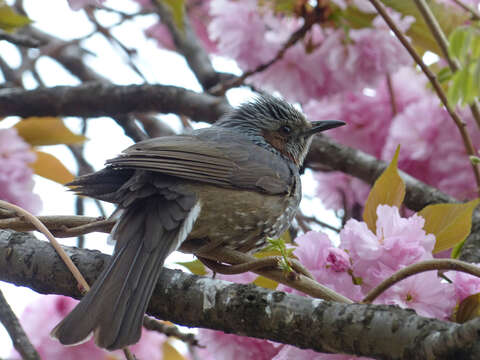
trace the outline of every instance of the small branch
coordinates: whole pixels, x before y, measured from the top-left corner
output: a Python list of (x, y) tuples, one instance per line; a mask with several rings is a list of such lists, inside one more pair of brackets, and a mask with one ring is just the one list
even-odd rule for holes
[(34, 38), (30, 36), (19, 33), (9, 33), (5, 31), (0, 29), (0, 40), (5, 40), (15, 45), (24, 47), (29, 48), (37, 48), (46, 44), (47, 43), (39, 39)]
[(230, 89), (242, 85), (247, 78), (253, 75), (264, 71), (272, 65), (283, 58), (287, 50), (304, 37), (305, 35), (318, 20), (321, 19), (321, 12), (314, 11), (314, 15), (305, 17), (305, 21), (303, 25), (292, 34), (273, 58), (265, 63), (259, 65), (253, 69), (245, 72), (240, 76), (228, 82), (219, 84), (209, 92), (216, 95), (223, 95)]
[(15, 348), (24, 360), (40, 360), (39, 355), (31, 343), (23, 329), (15, 314), (9, 305), (4, 296), (0, 290), (0, 321), (3, 325), (9, 334)]
[[(456, 125), (460, 133), (468, 155), (476, 155), (476, 152), (473, 146), (470, 136), (465, 128), (465, 124), (460, 117), (454, 108), (449, 105), (447, 98), (443, 90), (436, 77), (411, 45), (409, 41), (395, 24), (382, 5), (381, 5), (379, 0), (369, 0), (391, 29), (399, 40), (422, 70), (430, 81), (435, 91)], [(472, 163), (472, 167), (478, 188), (480, 192), (480, 172), (477, 166)], [(414, 0), (418, 2), (419, 0)]]
[[(232, 275), (239, 274), (251, 271), (266, 269), (270, 268), (279, 269), (279, 262), (282, 260), (280, 256), (273, 256), (262, 258), (257, 259), (244, 263), (236, 265), (227, 265), (198, 256), (199, 260), (206, 266), (216, 273), (228, 275)], [(292, 268), (299, 273), (313, 280), (315, 280), (312, 274), (304, 267), (299, 262), (294, 259), (290, 259)]]
[(0, 89), (0, 116), (18, 115), (23, 117), (34, 116), (70, 116), (91, 117), (123, 115), (134, 112), (155, 112), (183, 114), (196, 121), (213, 122), (230, 109), (228, 103), (223, 99), (206, 94), (198, 93), (180, 87), (157, 85), (130, 85), (124, 86), (102, 83), (86, 83), (75, 87), (67, 86), (58, 86), (50, 88), (40, 88), (32, 90), (12, 89)]
[(473, 7), (459, 0), (453, 0), (455, 3), (466, 11), (470, 13), (472, 17), (472, 19), (476, 20), (480, 20), (480, 13)]
[(464, 272), (480, 277), (480, 268), (476, 266), (466, 262), (454, 259), (436, 259), (432, 260), (428, 260), (409, 265), (393, 274), (393, 275), (383, 281), (376, 287), (370, 291), (362, 301), (364, 303), (370, 303), (376, 299), (379, 295), (395, 284), (410, 276), (426, 271), (439, 270), (452, 270)]
[(146, 316), (145, 315), (143, 322), (144, 328), (164, 334), (169, 337), (173, 337), (177, 338), (182, 341), (191, 346), (198, 346), (199, 344), (197, 339), (196, 339), (194, 334), (190, 333), (185, 333), (180, 331), (178, 327), (173, 325), (169, 325), (156, 319)]
[(38, 231), (44, 234), (55, 249), (63, 261), (84, 291), (88, 291), (90, 288), (88, 284), (68, 255), (67, 255), (58, 242), (45, 225), (36, 217), (24, 209), (22, 208), (2, 200), (0, 200), (0, 207), (13, 211), (33, 224)]
[[(457, 60), (452, 58), (451, 57), (448, 50), (449, 45), (448, 40), (443, 31), (429, 7), (425, 0), (414, 0), (417, 6), (424, 19), (431, 31), (442, 52), (443, 55), (447, 61), (453, 74), (462, 67)], [(470, 107), (473, 117), (475, 121), (480, 130), (480, 113), (477, 102), (475, 101), (468, 107)]]
[[(62, 216), (57, 215), (53, 216), (39, 216), (38, 219), (53, 233), (58, 237), (73, 237), (86, 234), (93, 232), (100, 232), (109, 233), (115, 222), (115, 220), (107, 220), (103, 217), (71, 216)], [(0, 229), (11, 229), (17, 231), (29, 231), (36, 230), (36, 228), (33, 224), (22, 217), (16, 217), (9, 212), (2, 212), (0, 214)]]
[(296, 217), (297, 221), (308, 222), (312, 222), (320, 226), (336, 232), (339, 233), (341, 229), (329, 224), (322, 221), (313, 216), (306, 216), (305, 214), (301, 213), (297, 213)]
[(207, 53), (201, 45), (201, 41), (197, 37), (190, 24), (187, 12), (184, 10), (183, 23), (183, 29), (179, 29), (174, 22), (171, 12), (165, 2), (156, 0), (151, 0), (161, 18), (162, 22), (167, 26), (173, 39), (175, 45), (179, 52), (184, 55), (186, 61), (205, 91), (206, 90), (217, 84), (220, 79), (220, 75), (215, 71)]
[[(308, 277), (301, 274), (297, 274), (293, 277), (286, 276), (281, 269), (258, 269), (253, 271), (258, 274), (293, 288), (311, 296), (317, 298), (344, 303), (352, 303), (352, 301), (344, 296), (320, 284)], [(221, 247), (211, 248), (206, 252), (198, 251), (202, 247), (187, 241), (181, 246), (180, 251), (188, 253), (192, 253), (200, 257), (216, 261), (235, 265), (247, 263), (251, 263), (258, 260), (250, 255), (226, 248)]]
[(449, 55), (448, 48), (448, 41), (437, 20), (430, 10), (430, 9), (425, 0), (414, 0), (416, 5), (423, 17), (432, 34), (440, 48), (444, 57), (449, 65), (450, 69), (454, 72), (458, 70), (460, 66), (458, 62)]
[(392, 78), (390, 74), (387, 74), (386, 77), (387, 86), (389, 94), (391, 107), (392, 111), (392, 117), (396, 116), (396, 115), (398, 112), (395, 95), (394, 89), (392, 81)]

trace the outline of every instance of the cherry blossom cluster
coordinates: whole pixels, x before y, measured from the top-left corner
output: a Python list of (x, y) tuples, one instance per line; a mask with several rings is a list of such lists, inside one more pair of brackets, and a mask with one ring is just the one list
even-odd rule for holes
[[(400, 215), (398, 208), (379, 204), (377, 211), (376, 233), (372, 232), (364, 222), (350, 219), (340, 233), (340, 242), (337, 247), (325, 233), (311, 231), (297, 238), (298, 247), (294, 250), (294, 254), (313, 275), (317, 281), (355, 301), (360, 301), (382, 281), (406, 266), (424, 260), (433, 259), (432, 251), (435, 243), (435, 235), (425, 233), (423, 228), (425, 220), (416, 214), (406, 218)], [(413, 309), (421, 316), (448, 319), (452, 316), (457, 304), (467, 297), (480, 291), (480, 279), (464, 273), (449, 271), (444, 275), (452, 281), (451, 284), (438, 276), (436, 271), (427, 271), (407, 278), (397, 283), (373, 301), (377, 304), (387, 304)], [(260, 359), (284, 360), (289, 359), (314, 360), (336, 360), (359, 359), (348, 355), (323, 354), (286, 345), (214, 331), (201, 329), (199, 333), (199, 341), (208, 347), (201, 353), (204, 359), (233, 358), (241, 360)], [(255, 275), (248, 273), (244, 275), (229, 276), (219, 275), (223, 279), (246, 283), (251, 282)], [(281, 284), (277, 290), (303, 295), (305, 294)]]
[[(26, 307), (20, 319), (20, 321), (28, 337), (42, 359), (61, 360), (65, 359), (72, 360), (118, 360), (126, 358), (121, 350), (109, 352), (96, 346), (92, 337), (86, 342), (76, 346), (66, 347), (50, 337), (49, 332), (60, 321), (75, 307), (78, 301), (71, 298), (57, 295), (45, 295), (40, 298)], [(163, 360), (163, 355), (162, 347), (167, 339), (165, 335), (156, 332), (143, 329), (141, 340), (130, 348), (139, 359)], [(11, 357), (13, 359), (21, 359), (20, 355), (14, 351)]]
[(41, 201), (40, 197), (32, 192), (34, 184), (33, 179), (33, 171), (29, 165), (35, 161), (36, 157), (27, 143), (19, 136), (14, 128), (0, 129), (0, 199), (10, 202), (26, 209), (34, 213), (38, 213), (41, 208)]

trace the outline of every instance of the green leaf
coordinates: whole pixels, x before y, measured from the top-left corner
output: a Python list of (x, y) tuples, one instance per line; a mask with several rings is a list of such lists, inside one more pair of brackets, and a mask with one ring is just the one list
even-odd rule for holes
[(449, 44), (448, 51), (450, 56), (458, 58), (462, 63), (468, 51), (469, 45), (472, 39), (471, 33), (468, 27), (462, 26), (457, 28), (450, 34), (449, 39)]
[(253, 284), (267, 289), (274, 290), (277, 288), (278, 284), (276, 281), (270, 279), (263, 276), (258, 276), (253, 282)]
[(456, 311), (455, 321), (459, 323), (463, 323), (476, 317), (480, 316), (480, 293), (479, 293), (468, 296), (459, 304), (457, 312)]
[(460, 253), (462, 249), (465, 242), (465, 238), (464, 240), (455, 245), (452, 249), (450, 257), (453, 259), (457, 259), (460, 255)]
[(448, 101), (451, 106), (455, 106), (458, 103), (462, 96), (462, 82), (467, 75), (468, 77), (468, 73), (465, 68), (453, 74), (452, 78), (452, 82), (449, 87), (448, 89), (447, 96)]
[(155, 0), (158, 1), (162, 1), (167, 5), (170, 10), (171, 11), (174, 22), (178, 29), (180, 29), (183, 33), (184, 29), (185, 4), (183, 0)]
[(480, 94), (480, 59), (478, 59), (473, 66), (474, 66), (473, 73), (473, 85), (474, 89), (477, 93), (477, 97), (479, 92)]
[(375, 233), (377, 216), (376, 212), (378, 205), (387, 205), (399, 207), (402, 205), (405, 194), (405, 185), (401, 177), (399, 176), (397, 168), (400, 146), (398, 146), (394, 156), (390, 164), (382, 174), (376, 181), (368, 196), (363, 213), (363, 218), (370, 230)]
[(43, 152), (35, 150), (36, 157), (36, 161), (30, 165), (34, 171), (34, 173), (38, 175), (61, 184), (65, 184), (72, 181), (74, 178), (73, 174), (54, 156), (48, 153)]
[(32, 22), (29, 18), (19, 14), (13, 9), (4, 2), (0, 0), (0, 28), (8, 32), (11, 32), (18, 28), (22, 27), (31, 23)]
[(452, 77), (452, 72), (450, 68), (448, 67), (443, 67), (437, 74), (437, 78), (440, 83), (443, 83), (450, 80)]
[(57, 117), (30, 117), (22, 120), (15, 125), (19, 135), (32, 146), (38, 146), (62, 144), (75, 144), (82, 143), (88, 139), (84, 136), (75, 134), (72, 132), (64, 125), (63, 120)]
[(469, 158), (471, 163), (475, 165), (480, 164), (480, 158), (476, 156), (470, 155)]
[(462, 84), (462, 104), (465, 105), (470, 104), (473, 102), (477, 95), (478, 91), (478, 89), (474, 89), (473, 72), (473, 68), (474, 68), (473, 64), (466, 66), (464, 70), (466, 74)]
[(428, 233), (434, 234), (436, 238), (435, 246), (433, 253), (440, 252), (451, 248), (465, 239), (470, 234), (472, 213), (480, 201), (480, 199), (476, 199), (467, 203), (461, 204), (440, 204), (430, 205), (421, 210), (418, 214), (425, 218), (424, 230)]
[(179, 262), (175, 263), (185, 267), (186, 268), (192, 273), (196, 275), (206, 275), (207, 273), (206, 269), (203, 263), (201, 263), (198, 259), (188, 262)]
[[(414, 17), (415, 21), (410, 27), (406, 33), (412, 40), (413, 45), (422, 53), (428, 50), (438, 54), (442, 54), (437, 42), (429, 29), (417, 7), (413, 1), (382, 0), (382, 3), (403, 15), (409, 15)], [(448, 37), (453, 30), (462, 25), (469, 20), (469, 16), (467, 12), (459, 11), (452, 11), (450, 7), (432, 0), (428, 0), (427, 3), (432, 13), (437, 20), (444, 33)]]

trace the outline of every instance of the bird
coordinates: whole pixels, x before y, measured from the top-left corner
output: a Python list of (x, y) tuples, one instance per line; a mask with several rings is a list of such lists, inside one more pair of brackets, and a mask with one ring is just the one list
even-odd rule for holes
[(119, 349), (138, 342), (145, 313), (166, 257), (185, 243), (202, 238), (212, 247), (221, 246), (247, 253), (255, 252), (265, 246), (268, 238), (277, 238), (288, 229), (301, 200), (300, 170), (314, 135), (322, 131), (345, 125), (343, 121), (331, 120), (310, 122), (299, 110), (281, 98), (270, 95), (261, 95), (228, 112), (210, 127), (194, 130), (190, 133), (149, 139), (134, 144), (117, 157), (107, 161), (105, 168), (97, 172), (79, 177), (69, 184), (78, 194), (117, 204), (120, 214), (110, 236), (116, 241), (112, 259), (77, 306), (52, 330), (51, 335), (65, 345), (73, 345), (86, 341), (93, 333), (96, 345), (109, 350)]

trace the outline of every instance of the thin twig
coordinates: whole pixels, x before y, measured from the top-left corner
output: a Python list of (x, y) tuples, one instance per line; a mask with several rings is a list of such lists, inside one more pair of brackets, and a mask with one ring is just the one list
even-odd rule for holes
[(319, 17), (315, 16), (305, 18), (304, 24), (292, 34), (279, 50), (275, 56), (271, 59), (265, 63), (260, 64), (255, 68), (251, 70), (245, 72), (240, 76), (230, 81), (225, 83), (221, 83), (216, 86), (209, 91), (210, 93), (218, 96), (226, 93), (230, 89), (242, 85), (247, 78), (253, 75), (264, 71), (275, 63), (283, 58), (287, 50), (294, 45), (305, 36), (305, 35), (317, 21)]
[[(461, 65), (456, 59), (451, 57), (448, 50), (449, 46), (448, 40), (443, 31), (437, 20), (431, 11), (427, 3), (423, 0), (415, 0), (416, 5), (422, 15), (434, 38), (438, 44), (453, 74), (454, 73), (461, 69)], [(480, 130), (480, 113), (477, 102), (474, 100), (469, 106), (474, 119)], [(475, 169), (476, 165), (472, 164)]]
[(398, 112), (395, 95), (392, 79), (391, 75), (387, 73), (386, 78), (387, 86), (389, 94), (391, 107), (392, 111), (392, 115), (394, 118)]
[(473, 7), (459, 0), (453, 0), (455, 3), (466, 11), (470, 13), (472, 17), (472, 19), (476, 20), (480, 20), (480, 13)]
[(480, 277), (480, 268), (476, 266), (466, 262), (454, 259), (436, 259), (432, 260), (428, 260), (412, 264), (398, 271), (388, 278), (383, 281), (376, 287), (369, 292), (362, 301), (364, 303), (370, 303), (376, 299), (379, 295), (395, 284), (410, 276), (426, 271), (439, 270), (452, 270), (464, 272)]
[[(115, 222), (115, 220), (102, 217), (72, 216), (63, 216), (56, 215), (52, 216), (39, 216), (38, 218), (51, 232), (56, 234), (57, 237), (72, 237), (87, 234), (93, 232), (102, 232), (109, 233)], [(37, 228), (29, 221), (22, 217), (18, 217), (10, 212), (1, 209), (0, 214), (0, 229), (11, 229), (17, 231), (31, 231)]]
[[(350, 299), (338, 293), (302, 274), (296, 274), (299, 276), (291, 277), (285, 276), (284, 272), (279, 269), (263, 269), (259, 270), (254, 270), (253, 272), (293, 288), (313, 297), (344, 303), (354, 303)], [(201, 257), (216, 261), (235, 265), (244, 263), (248, 263), (257, 260), (253, 256), (237, 251), (223, 247), (210, 248), (207, 253), (197, 252), (201, 246), (188, 241), (181, 246), (180, 251), (187, 253), (192, 253)]]
[(196, 339), (194, 334), (190, 333), (185, 333), (181, 332), (177, 326), (171, 325), (153, 318), (145, 316), (143, 320), (143, 325), (146, 329), (159, 332), (169, 337), (175, 337), (189, 345), (194, 346), (198, 346), (198, 340)]
[[(90, 289), (90, 287), (83, 276), (75, 265), (52, 234), (42, 222), (36, 217), (24, 209), (17, 206), (4, 201), (0, 200), (0, 207), (10, 210), (14, 211), (20, 216), (31, 222), (35, 227), (39, 231), (45, 235), (55, 250), (79, 284), (82, 288), (82, 292), (88, 292)], [(130, 351), (126, 346), (123, 350), (127, 360), (136, 360), (134, 355)]]
[[(451, 107), (443, 90), (436, 77), (411, 45), (409, 41), (399, 29), (378, 0), (369, 0), (391, 29), (415, 61), (418, 64), (429, 80), (438, 96), (458, 128), (468, 155), (476, 155), (476, 153), (469, 135), (465, 128), (465, 124), (460, 117), (454, 108)], [(476, 165), (472, 164), (472, 166), (478, 189), (480, 190), (480, 171)]]
[(299, 213), (296, 217), (297, 221), (299, 220), (303, 221), (312, 222), (322, 227), (329, 229), (338, 233), (340, 232), (340, 229), (334, 226), (320, 220), (313, 216), (307, 216), (303, 214)]
[(61, 246), (45, 225), (36, 217), (27, 211), (17, 206), (2, 200), (0, 200), (0, 207), (10, 210), (14, 211), (20, 216), (31, 222), (35, 227), (39, 231), (45, 235), (64, 262), (81, 287), (87, 292), (90, 288), (88, 284), (68, 255), (65, 252)]
[[(207, 259), (201, 256), (197, 258), (215, 273), (227, 275), (233, 275), (263, 269), (272, 268), (279, 269), (278, 263), (283, 259), (279, 256), (271, 256), (263, 258), (252, 258), (255, 259), (249, 262), (233, 265), (225, 265), (221, 263)], [(301, 263), (294, 259), (288, 259), (293, 269), (297, 272), (313, 280), (315, 280), (313, 276)]]
[(18, 319), (6, 300), (2, 292), (0, 290), (0, 321), (3, 325), (9, 334), (15, 348), (24, 360), (39, 360), (40, 356), (39, 355), (31, 343), (28, 337), (22, 327)]

